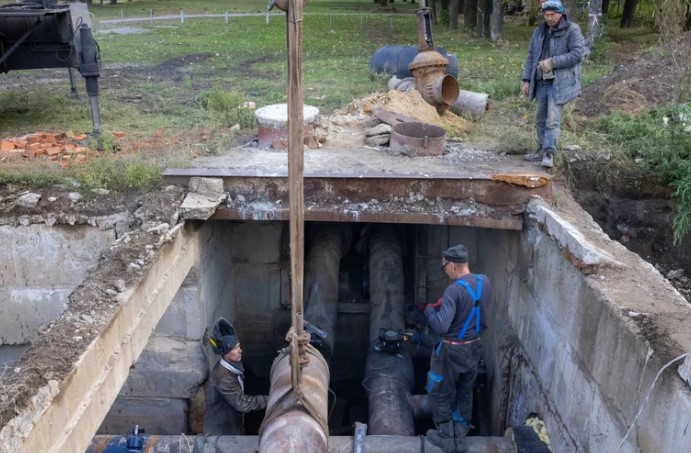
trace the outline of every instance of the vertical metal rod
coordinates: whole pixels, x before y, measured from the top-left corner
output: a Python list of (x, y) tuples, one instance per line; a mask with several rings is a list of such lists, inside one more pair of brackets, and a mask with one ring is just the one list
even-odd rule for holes
[(70, 67), (68, 69), (69, 80), (70, 82), (70, 97), (74, 98), (78, 98), (79, 96), (78, 95), (76, 81), (76, 77), (74, 72), (74, 68)]
[(120, 18), (123, 19), (124, 19), (124, 11), (122, 8), (120, 11)]
[(227, 11), (225, 13), (225, 24), (227, 25), (229, 22), (229, 15)]
[(363, 29), (363, 21), (364, 19), (362, 15), (360, 17), (360, 31), (364, 30)]
[(329, 30), (332, 30), (332, 15), (329, 15)]
[[(287, 16), (288, 76), (288, 155), (290, 228), (292, 324), (294, 335), (293, 342), (302, 338), (304, 318), (303, 308), (304, 246), (304, 119), (302, 81), (302, 33), (304, 0), (290, 0)], [(301, 381), (301, 358), (306, 358), (304, 343), (298, 342), (298, 348), (293, 344), (291, 362), (291, 381), (294, 390), (298, 392)]]
[(269, 14), (267, 11), (266, 16), (266, 25), (269, 25)]
[(150, 9), (150, 22), (152, 26), (153, 24), (153, 11), (154, 10)]
[(184, 12), (181, 8), (180, 13), (180, 23), (183, 24), (184, 24)]

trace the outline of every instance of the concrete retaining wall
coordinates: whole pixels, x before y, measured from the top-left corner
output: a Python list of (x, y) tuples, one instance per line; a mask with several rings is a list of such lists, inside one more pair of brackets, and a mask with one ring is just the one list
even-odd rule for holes
[(29, 343), (36, 334), (39, 327), (57, 318), (63, 312), (69, 293), (83, 281), (88, 270), (95, 266), (102, 251), (115, 240), (115, 229), (101, 229), (85, 225), (68, 226), (58, 225), (50, 227), (44, 224), (33, 224), (15, 227), (4, 225), (0, 226), (0, 345), (16, 345)]
[[(495, 258), (485, 258), (487, 271), (495, 281), (494, 311), (491, 315), (496, 331), (486, 342), (494, 366), (493, 387), (494, 391), (493, 412), (504, 415), (507, 424), (522, 424), (531, 413), (537, 413), (546, 421), (555, 452), (593, 451), (616, 451), (643, 402), (656, 373), (670, 358), (669, 349), (679, 352), (691, 350), (688, 327), (691, 317), (688, 305), (653, 267), (619, 245), (605, 240), (598, 248), (579, 234), (572, 235), (567, 224), (552, 212), (539, 214), (543, 206), (531, 206), (539, 221), (529, 222), (520, 236), (507, 232), (483, 234), (484, 251)], [(637, 423), (620, 450), (624, 452), (682, 451), (691, 444), (691, 432), (687, 429), (691, 414), (691, 390), (673, 371), (669, 370), (656, 385)], [(650, 334), (635, 324), (627, 307), (648, 306), (648, 316), (663, 316), (680, 323), (680, 328), (657, 333), (670, 336), (667, 349), (646, 339)], [(584, 274), (582, 264), (593, 257), (600, 257), (590, 262)], [(615, 265), (618, 258), (627, 265)], [(520, 343), (510, 343), (514, 335)]]

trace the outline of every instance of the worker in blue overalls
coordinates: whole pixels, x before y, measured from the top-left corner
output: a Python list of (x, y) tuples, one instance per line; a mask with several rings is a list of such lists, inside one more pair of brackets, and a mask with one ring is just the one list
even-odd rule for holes
[(482, 353), (480, 336), (484, 328), (485, 308), (490, 301), (491, 291), (489, 278), (485, 275), (471, 273), (468, 264), (469, 257), (466, 247), (460, 244), (443, 251), (442, 269), (454, 282), (447, 287), (443, 296), (436, 303), (425, 305), (424, 314), (432, 331), (440, 336), (441, 340), (435, 345), (431, 359), (426, 388), (429, 395), (435, 429), (428, 430), (426, 435), (429, 442), (439, 447), (446, 452), (465, 452), (467, 448), (465, 438), (469, 430), (472, 411), (472, 392)]

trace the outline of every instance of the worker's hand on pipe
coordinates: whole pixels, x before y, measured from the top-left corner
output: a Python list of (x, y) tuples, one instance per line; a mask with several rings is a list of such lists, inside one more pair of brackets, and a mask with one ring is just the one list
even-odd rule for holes
[(441, 298), (440, 297), (436, 303), (431, 303), (426, 305), (425, 310), (430, 307), (433, 308), (438, 311), (440, 308), (442, 304), (443, 299)]
[(522, 89), (524, 96), (528, 97), (529, 95), (530, 83), (528, 82), (524, 82), (523, 85)]

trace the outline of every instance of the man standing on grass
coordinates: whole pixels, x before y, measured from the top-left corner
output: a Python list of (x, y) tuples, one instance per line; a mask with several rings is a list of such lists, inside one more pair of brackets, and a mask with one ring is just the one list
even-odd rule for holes
[(524, 155), (525, 160), (536, 162), (540, 160), (543, 167), (550, 168), (554, 166), (554, 157), (560, 130), (560, 117), (564, 105), (581, 94), (581, 64), (585, 52), (584, 38), (578, 25), (568, 20), (562, 3), (558, 0), (547, 0), (541, 5), (545, 21), (536, 28), (532, 36), (522, 77), (523, 83), (523, 94), (530, 99), (536, 99), (537, 105), (536, 119), (537, 127), (538, 151)]

